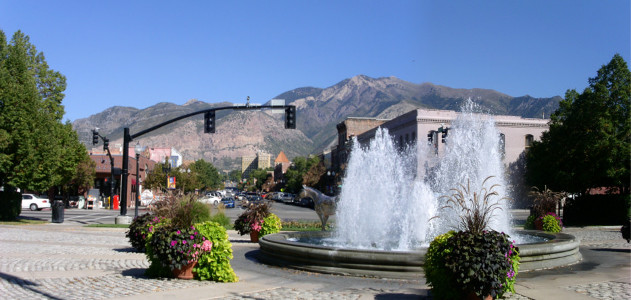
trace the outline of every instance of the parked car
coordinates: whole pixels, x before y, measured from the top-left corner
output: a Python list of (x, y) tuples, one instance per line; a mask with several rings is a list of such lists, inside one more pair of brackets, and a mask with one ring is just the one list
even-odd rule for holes
[(280, 196), (280, 201), (284, 203), (293, 203), (294, 201), (295, 195), (290, 193), (282, 193)]
[(206, 204), (210, 204), (216, 206), (218, 206), (221, 201), (222, 198), (213, 195), (209, 193), (204, 197), (199, 199), (198, 201)]
[(49, 199), (40, 197), (33, 194), (22, 194), (22, 201), (21, 208), (23, 209), (27, 208), (33, 211), (38, 210), (40, 210), (44, 208), (50, 208), (51, 206)]
[(312, 208), (314, 207), (314, 203), (312, 198), (308, 197), (303, 197), (305, 198), (298, 199), (295, 203), (295, 204), (303, 207), (307, 207)]
[(221, 203), (227, 208), (235, 208), (235, 199), (231, 197), (226, 197), (221, 199)]

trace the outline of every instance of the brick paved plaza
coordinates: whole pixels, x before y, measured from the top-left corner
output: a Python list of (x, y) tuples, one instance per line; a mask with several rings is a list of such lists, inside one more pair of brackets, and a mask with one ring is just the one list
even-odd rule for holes
[[(161, 280), (145, 278), (143, 274), (148, 265), (144, 254), (134, 253), (125, 236), (125, 229), (103, 228), (90, 228), (71, 222), (64, 224), (24, 225), (18, 226), (0, 225), (0, 299), (142, 299), (146, 298), (213, 299), (430, 299), (429, 290), (423, 280), (392, 280), (348, 277), (311, 273), (285, 269), (259, 264), (255, 258), (258, 246), (229, 230), (235, 256), (232, 265), (240, 279), (237, 283), (220, 283), (167, 279)], [(516, 287), (517, 293), (508, 299), (631, 299), (631, 245), (621, 238), (617, 228), (611, 227), (592, 227), (588, 228), (568, 228), (564, 231), (581, 238), (582, 263), (552, 270), (543, 270), (519, 274)]]

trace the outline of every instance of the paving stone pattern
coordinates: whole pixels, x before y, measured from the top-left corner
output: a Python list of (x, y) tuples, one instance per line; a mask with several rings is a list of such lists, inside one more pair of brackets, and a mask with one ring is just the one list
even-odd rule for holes
[[(216, 285), (219, 289), (222, 284), (205, 281), (168, 279), (149, 279), (142, 276), (143, 272), (149, 265), (144, 255), (133, 251), (121, 230), (91, 229), (87, 230), (80, 227), (28, 226), (0, 226), (0, 299), (104, 299), (146, 294), (149, 298), (150, 293)], [(233, 294), (221, 299), (356, 299), (368, 297), (390, 299), (418, 299), (420, 295), (406, 294), (396, 290), (382, 290), (369, 287), (328, 291), (305, 290), (283, 287), (258, 292)], [(598, 299), (631, 299), (631, 287), (629, 283), (621, 282), (600, 282), (563, 288)], [(579, 237), (584, 245), (627, 249), (631, 246), (620, 239), (620, 233), (612, 229), (568, 230)], [(505, 299), (531, 299), (520, 295), (510, 295)]]

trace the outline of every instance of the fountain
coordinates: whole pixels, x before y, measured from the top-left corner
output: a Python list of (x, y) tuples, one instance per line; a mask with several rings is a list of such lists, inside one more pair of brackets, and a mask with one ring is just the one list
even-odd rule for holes
[[(262, 238), (260, 242), (261, 251), (260, 260), (268, 263), (312, 271), (348, 275), (396, 278), (413, 278), (422, 276), (422, 266), (427, 246), (436, 235), (457, 228), (462, 212), (454, 208), (445, 208), (445, 200), (441, 196), (449, 193), (450, 189), (469, 182), (474, 190), (479, 189), (485, 179), (499, 186), (495, 189), (501, 196), (508, 195), (503, 177), (504, 172), (499, 143), (499, 134), (490, 115), (474, 113), (474, 104), (469, 101), (457, 119), (452, 122), (444, 154), (438, 159), (429, 145), (411, 145), (402, 149), (395, 144), (386, 129), (378, 128), (369, 145), (363, 147), (355, 139), (336, 212), (336, 230), (332, 232), (306, 232), (273, 234)], [(530, 231), (515, 232), (512, 228), (508, 201), (501, 201), (497, 199), (500, 209), (494, 210), (488, 226), (494, 230), (507, 233), (515, 239), (521, 250), (522, 263), (520, 271), (548, 268), (575, 263), (581, 258), (575, 237), (565, 234), (552, 234)]]

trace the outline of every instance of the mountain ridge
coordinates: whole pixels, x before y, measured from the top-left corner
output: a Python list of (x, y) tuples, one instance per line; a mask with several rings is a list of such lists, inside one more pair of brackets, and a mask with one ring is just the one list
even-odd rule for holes
[[(173, 147), (182, 153), (186, 160), (207, 159), (225, 170), (238, 166), (239, 157), (261, 151), (276, 155), (282, 150), (291, 158), (320, 152), (328, 147), (335, 141), (337, 124), (348, 117), (366, 117), (393, 118), (416, 108), (459, 110), (461, 103), (469, 97), (489, 113), (534, 117), (549, 116), (558, 106), (561, 97), (536, 98), (526, 95), (516, 98), (491, 89), (457, 89), (426, 82), (418, 85), (392, 76), (375, 78), (364, 75), (359, 75), (343, 80), (327, 88), (301, 87), (279, 94), (275, 99), (283, 99), (297, 108), (297, 130), (284, 130), (283, 115), (268, 111), (216, 111), (216, 133), (209, 135), (203, 133), (203, 115), (195, 116), (170, 124), (137, 139), (142, 144), (154, 147)], [(129, 127), (132, 134), (179, 116), (215, 107), (232, 106), (229, 102), (207, 103), (194, 98), (181, 105), (164, 101), (143, 109), (124, 106), (114, 106), (92, 116), (74, 121), (73, 126), (78, 133), (81, 141), (91, 149), (91, 130), (97, 126), (101, 134), (110, 138), (110, 144), (122, 143), (123, 127)]]

